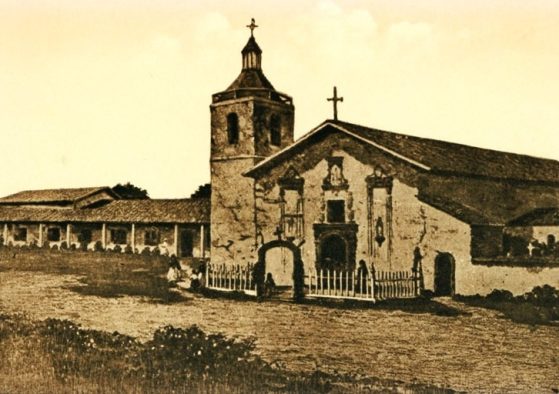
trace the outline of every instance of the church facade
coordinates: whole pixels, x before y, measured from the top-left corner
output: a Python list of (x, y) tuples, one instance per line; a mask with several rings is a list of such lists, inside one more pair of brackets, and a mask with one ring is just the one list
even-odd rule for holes
[[(554, 243), (559, 235), (559, 162), (404, 135), (365, 127), (336, 120), (327, 120), (298, 140), (293, 140), (294, 107), (292, 98), (276, 90), (262, 72), (260, 48), (252, 35), (242, 52), (242, 70), (236, 80), (224, 91), (214, 95), (211, 106), (211, 263), (246, 265), (257, 261), (259, 250), (265, 249), (266, 272), (272, 272), (277, 283), (287, 285), (292, 282), (293, 256), (285, 242), (293, 244), (300, 252), (306, 274), (319, 270), (356, 271), (361, 261), (371, 270), (394, 271), (409, 270), (421, 260), (425, 288), (441, 295), (487, 293), (495, 289), (506, 289), (518, 294), (545, 283), (559, 288), (559, 249)], [(283, 246), (268, 247), (279, 240)]]

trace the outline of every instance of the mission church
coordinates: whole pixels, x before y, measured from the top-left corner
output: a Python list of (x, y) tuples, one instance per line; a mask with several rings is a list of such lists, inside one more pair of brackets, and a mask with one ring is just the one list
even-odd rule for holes
[[(242, 51), (242, 71), (227, 89), (212, 96), (210, 135), (211, 198), (125, 201), (104, 188), (72, 193), (72, 189), (23, 192), (0, 199), (0, 221), (4, 226), (3, 240), (6, 245), (32, 241), (81, 243), (90, 248), (99, 239), (103, 249), (120, 243), (139, 253), (144, 247), (159, 248), (164, 240), (167, 252), (185, 259), (200, 258), (216, 264), (247, 266), (264, 259), (266, 272), (272, 273), (278, 285), (292, 286), (295, 260), (300, 259), (305, 274), (319, 270), (356, 271), (361, 263), (371, 271), (408, 271), (421, 264), (423, 287), (440, 295), (488, 293), (494, 289), (507, 289), (518, 295), (544, 283), (559, 288), (559, 185), (559, 162), (384, 131), (338, 120), (336, 113), (294, 142), (294, 105), (291, 97), (276, 90), (262, 71), (262, 52), (254, 36), (251, 23), (251, 35)], [(335, 108), (339, 99), (335, 90), (332, 99)], [(60, 195), (71, 195), (65, 201)]]

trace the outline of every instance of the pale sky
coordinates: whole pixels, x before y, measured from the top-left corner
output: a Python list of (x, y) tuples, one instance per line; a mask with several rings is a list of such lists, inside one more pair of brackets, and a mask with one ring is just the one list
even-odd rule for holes
[(345, 101), (338, 107), (341, 120), (398, 132), (559, 160), (559, 1), (343, 0), (290, 1), (88, 0), (0, 0), (0, 155), (3, 169), (0, 196), (29, 189), (112, 185), (129, 181), (148, 190), (152, 197), (185, 197), (209, 179), (209, 106), (212, 94), (224, 90), (241, 71), (241, 50), (250, 35), (246, 26), (254, 16), (259, 27), (254, 34), (263, 52), (263, 70), (276, 89), (294, 97), (296, 138), (332, 116), (331, 104), (326, 101), (335, 85)]

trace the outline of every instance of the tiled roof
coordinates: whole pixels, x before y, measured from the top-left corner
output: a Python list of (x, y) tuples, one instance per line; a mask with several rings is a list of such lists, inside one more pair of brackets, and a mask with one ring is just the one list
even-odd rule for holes
[(275, 90), (273, 86), (269, 80), (265, 76), (261, 69), (243, 69), (240, 74), (230, 86), (225, 91), (231, 91), (241, 89), (253, 88)]
[(128, 222), (136, 222), (149, 223), (153, 222), (168, 223), (209, 223), (210, 219), (210, 200), (205, 198), (199, 198), (197, 199), (158, 199), (136, 200), (117, 200), (95, 210), (96, 212), (93, 217), (97, 220)]
[(507, 223), (511, 226), (559, 226), (559, 208), (555, 207), (551, 207), (549, 208), (542, 208), (536, 209), (521, 216)]
[(444, 172), (461, 175), (469, 175), (496, 178), (502, 178), (524, 180), (535, 180), (559, 182), (559, 162), (554, 160), (533, 157), (529, 156), (486, 149), (448, 142), (394, 133), (365, 127), (344, 122), (337, 121), (336, 124), (362, 137), (375, 142), (406, 157), (413, 159), (429, 167), (436, 172)]
[(13, 222), (96, 222), (119, 223), (210, 223), (210, 199), (199, 198), (201, 199), (155, 199), (133, 200), (119, 200), (113, 201), (101, 207), (80, 209), (62, 208), (0, 206), (0, 221)]
[(449, 142), (417, 137), (369, 128), (341, 121), (327, 120), (316, 128), (290, 146), (261, 162), (247, 172), (247, 175), (253, 175), (289, 157), (294, 148), (310, 141), (313, 136), (319, 133), (333, 130), (344, 133), (371, 144), (393, 156), (414, 166), (433, 173), (466, 176), (548, 182), (559, 183), (559, 165), (558, 161), (468, 146)]
[(23, 191), (0, 198), (0, 204), (26, 203), (30, 203), (34, 204), (39, 203), (70, 203), (97, 192), (111, 189), (108, 187), (89, 187), (87, 188), (72, 188), (56, 189), (34, 190)]
[(465, 204), (443, 197), (421, 193), (417, 196), (419, 200), (448, 214), (468, 224), (492, 224), (492, 220), (485, 213), (474, 207), (465, 205)]

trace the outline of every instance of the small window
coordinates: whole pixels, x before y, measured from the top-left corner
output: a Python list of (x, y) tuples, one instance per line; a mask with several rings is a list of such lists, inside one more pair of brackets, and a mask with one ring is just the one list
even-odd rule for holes
[(270, 125), (270, 140), (272, 145), (276, 146), (280, 146), (281, 144), (281, 119), (279, 115), (275, 114), (271, 116)]
[(60, 241), (61, 235), (60, 228), (56, 227), (52, 227), (47, 229), (47, 240), (51, 242), (56, 242)]
[(159, 244), (159, 240), (160, 238), (158, 229), (154, 228), (145, 231), (144, 236), (144, 243), (145, 245), (154, 246)]
[(123, 229), (112, 229), (111, 231), (110, 229), (110, 234), (112, 243), (116, 244), (123, 245), (127, 243), (127, 231)]
[(15, 229), (14, 240), (17, 241), (27, 241), (27, 228), (22, 227)]
[(90, 243), (92, 240), (92, 231), (89, 229), (83, 229), (79, 232), (78, 237), (78, 241), (81, 243)]
[(327, 202), (327, 221), (330, 223), (345, 223), (345, 200), (331, 200)]
[(231, 113), (227, 115), (227, 128), (228, 140), (229, 144), (237, 144), (239, 140), (239, 126), (238, 117), (236, 113)]

